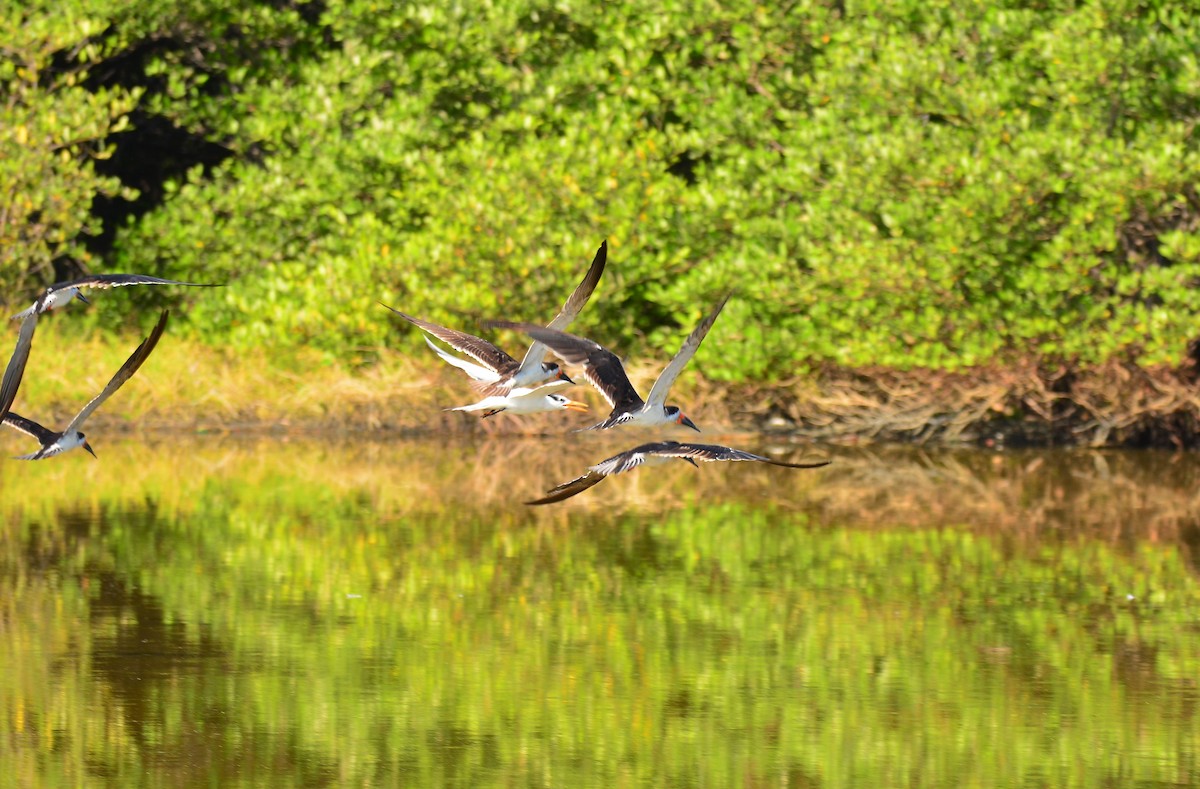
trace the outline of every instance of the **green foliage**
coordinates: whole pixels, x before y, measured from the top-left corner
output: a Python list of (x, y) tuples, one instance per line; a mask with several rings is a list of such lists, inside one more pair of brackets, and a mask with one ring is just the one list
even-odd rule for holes
[(59, 257), (73, 256), (85, 261), (91, 258), (84, 245), (85, 237), (99, 231), (98, 223), (89, 213), (93, 197), (130, 193), (114, 179), (98, 176), (92, 163), (112, 154), (108, 137), (124, 129), (142, 91), (135, 87), (93, 91), (83, 87), (91, 66), (101, 57), (98, 47), (86, 43), (104, 28), (112, 3), (88, 3), (89, 12), (66, 3), (25, 3), (0, 6), (0, 26), (6, 31), (0, 67), (0, 288), (9, 293), (31, 290), (51, 274), (51, 264)]
[(335, 352), (392, 342), (399, 331), (413, 350), (420, 341), (373, 304), (377, 300), (472, 331), (479, 317), (547, 318), (576, 280), (602, 238), (610, 242), (610, 271), (578, 327), (627, 354), (665, 355), (724, 292), (739, 292), (700, 353), (697, 366), (715, 378), (780, 377), (812, 364), (960, 367), (1028, 355), (1098, 361), (1125, 354), (1148, 363), (1176, 359), (1195, 330), (1200, 216), (1195, 107), (1200, 106), (1196, 13), (1178, 4), (1111, 0), (1004, 8), (982, 3), (767, 4), (695, 2), (553, 5), (533, 0), (464, 4), (331, 1), (321, 9), (308, 5), (180, 2), (135, 3), (115, 12), (110, 52), (166, 38), (144, 67), (153, 85), (140, 106), (226, 146), (236, 155), (212, 173), (197, 169), (171, 186), (168, 202), (122, 231), (108, 265), (232, 283), (219, 297), (197, 298), (188, 318), (206, 336), (236, 344), (306, 344)]

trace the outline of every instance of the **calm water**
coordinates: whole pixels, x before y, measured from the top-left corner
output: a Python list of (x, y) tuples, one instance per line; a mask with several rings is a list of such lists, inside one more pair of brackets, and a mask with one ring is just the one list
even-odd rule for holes
[(774, 448), (742, 438), (737, 445), (797, 460), (833, 456), (830, 468), (804, 472), (740, 464), (652, 469), (615, 478), (564, 504), (532, 509), (519, 504), (631, 443), (590, 437), (448, 445), (401, 441), (364, 447), (278, 440), (97, 440), (98, 462), (80, 453), (40, 464), (0, 463), (0, 785), (23, 787), (364, 786), (1179, 787), (1200, 785), (1200, 456), (1167, 454), (938, 452), (907, 449)]

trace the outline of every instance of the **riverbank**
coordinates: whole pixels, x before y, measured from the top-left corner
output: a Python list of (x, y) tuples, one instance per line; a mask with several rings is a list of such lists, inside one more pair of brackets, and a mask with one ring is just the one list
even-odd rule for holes
[[(955, 373), (921, 370), (823, 368), (805, 376), (765, 386), (711, 382), (690, 371), (677, 384), (671, 396), (709, 434), (720, 432), (763, 432), (839, 442), (903, 442), (997, 446), (1086, 446), (1200, 448), (1200, 392), (1195, 364), (1147, 369), (1116, 362), (1093, 368), (1039, 365), (1031, 362)], [(442, 409), (471, 402), (472, 392), (461, 375), (427, 358), (364, 347), (355, 359), (333, 362), (324, 354), (299, 348), (279, 354), (208, 347), (191, 340), (174, 338), (161, 344), (144, 368), (89, 421), (94, 425), (160, 430), (335, 433), (380, 431), (390, 433), (507, 433), (550, 434), (589, 424), (588, 416), (548, 414), (522, 418), (500, 416), (484, 419)], [(52, 323), (40, 331), (14, 410), (49, 424), (65, 422), (104, 385), (137, 342), (134, 338), (67, 337)], [(583, 385), (571, 394), (590, 403), (597, 421), (608, 409), (594, 390)], [(56, 371), (43, 361), (61, 347), (73, 347), (70, 369)], [(631, 370), (633, 383), (644, 392), (660, 370), (655, 364)]]
[(1069, 446), (1200, 449), (1200, 385), (1194, 361), (1178, 367), (1143, 368), (1130, 363), (1112, 362), (1097, 366), (1042, 365), (1029, 361), (1011, 366), (974, 369), (962, 372), (826, 368), (803, 380), (796, 380), (772, 387), (735, 388), (723, 393), (727, 407), (740, 421), (751, 420), (763, 429), (798, 433), (825, 440), (861, 440), (994, 446)]

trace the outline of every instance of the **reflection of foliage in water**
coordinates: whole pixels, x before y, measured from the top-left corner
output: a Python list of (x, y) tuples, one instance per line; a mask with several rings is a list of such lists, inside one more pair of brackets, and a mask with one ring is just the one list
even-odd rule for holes
[[(515, 506), (515, 494), (580, 462), (526, 447), (537, 468), (492, 464), (497, 494), (473, 501), (454, 487), (478, 448), (411, 445), (358, 449), (262, 444), (245, 448), (159, 446), (155, 462), (139, 464), (136, 446), (111, 447), (104, 462), (4, 467), (0, 545), (0, 663), (14, 670), (0, 673), (0, 758), (21, 785), (212, 785), (566, 784), (1015, 785), (1090, 786), (1119, 781), (1195, 781), (1200, 634), (1194, 629), (1200, 592), (1174, 537), (1164, 541), (1160, 506), (1179, 517), (1196, 489), (1194, 459), (1140, 473), (1120, 455), (1088, 486), (1076, 454), (1060, 465), (1051, 455), (1022, 477), (1033, 456), (839, 454), (834, 473), (809, 477), (690, 469), (612, 488), (613, 513), (600, 497), (545, 513)], [(1138, 480), (1148, 488), (1138, 530), (1114, 504)], [(1075, 527), (1051, 533), (1046, 500), (1061, 501)], [(934, 490), (941, 496), (926, 523), (911, 517)], [(984, 513), (988, 480), (1003, 511)], [(1079, 511), (1090, 494), (1097, 507), (1089, 517)], [(1039, 527), (1021, 530), (1022, 508)], [(517, 481), (505, 468), (538, 478)]]

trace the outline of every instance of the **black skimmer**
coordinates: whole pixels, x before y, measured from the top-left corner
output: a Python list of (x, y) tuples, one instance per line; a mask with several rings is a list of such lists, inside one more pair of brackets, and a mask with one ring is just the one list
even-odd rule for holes
[(83, 288), (107, 289), (135, 285), (178, 285), (192, 287), (218, 287), (213, 284), (184, 282), (137, 274), (99, 274), (66, 282), (58, 283), (47, 287), (32, 305), (12, 318), (22, 320), (17, 345), (6, 369), (0, 389), (0, 421), (7, 414), (16, 395), (30, 351), (38, 317), (45, 312), (64, 306), (74, 299), (90, 303), (79, 290)]
[[(481, 394), (489, 396), (505, 396), (513, 389), (530, 389), (542, 384), (559, 381), (571, 382), (555, 363), (545, 363), (546, 345), (534, 341), (520, 363), (493, 344), (476, 336), (428, 322), (408, 315), (387, 305), (382, 305), (430, 335), (474, 359), (477, 364), (450, 355), (426, 339), (427, 343), (447, 362), (467, 373), (473, 380), (473, 385)], [(565, 329), (578, 315), (594, 291), (604, 270), (606, 262), (607, 244), (605, 240), (600, 246), (588, 271), (548, 327), (557, 330)]]
[(679, 424), (700, 432), (698, 427), (676, 406), (665, 403), (670, 388), (695, 353), (731, 295), (727, 294), (710, 314), (701, 321), (686, 339), (680, 349), (655, 381), (645, 402), (639, 395), (629, 380), (620, 360), (615, 354), (594, 341), (563, 332), (530, 324), (489, 321), (488, 326), (519, 329), (549, 347), (552, 352), (568, 364), (584, 367), (584, 376), (601, 394), (613, 410), (605, 420), (586, 429), (606, 429), (622, 425), (652, 426)]
[(51, 310), (64, 306), (74, 299), (78, 299), (86, 303), (91, 303), (80, 291), (84, 288), (107, 289), (135, 285), (178, 285), (192, 287), (218, 287), (214, 284), (196, 283), (170, 280), (146, 275), (130, 274), (97, 274), (70, 281), (53, 284), (46, 288), (30, 307), (14, 316), (13, 319), (23, 319), (34, 314), (39, 315)]
[[(16, 459), (35, 460), (47, 458), (80, 446), (94, 456), (94, 452), (80, 429), (87, 418), (126, 382), (133, 376), (154, 349), (165, 328), (169, 312), (165, 309), (148, 337), (139, 345), (100, 393), (85, 405), (82, 409), (61, 432), (56, 432), (18, 414), (10, 412), (4, 415), (3, 424), (36, 438), (42, 446), (38, 451)], [(24, 367), (24, 359), (20, 359), (20, 367)], [(6, 385), (8, 376), (6, 371)]]
[(756, 461), (789, 468), (815, 468), (828, 465), (830, 461), (822, 461), (810, 463), (792, 463), (776, 460), (727, 446), (663, 441), (644, 444), (618, 454), (590, 467), (584, 475), (550, 489), (545, 497), (524, 503), (531, 505), (540, 505), (558, 502), (576, 495), (596, 485), (609, 476), (625, 472), (643, 465), (654, 465), (677, 459), (699, 466), (696, 461), (712, 462), (729, 461)]

